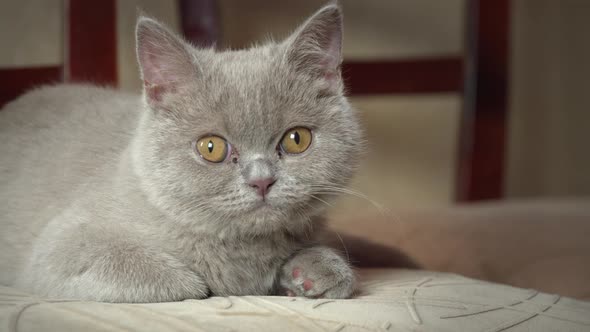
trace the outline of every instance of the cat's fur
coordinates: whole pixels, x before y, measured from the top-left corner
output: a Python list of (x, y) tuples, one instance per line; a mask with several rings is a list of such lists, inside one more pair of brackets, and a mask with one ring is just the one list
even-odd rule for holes
[[(0, 114), (0, 223), (0, 282), (44, 296), (115, 302), (141, 302), (170, 301), (214, 295), (279, 294), (285, 291), (299, 296), (345, 298), (353, 293), (354, 275), (346, 261), (333, 250), (318, 243), (317, 235), (323, 228), (321, 217), (325, 207), (315, 196), (325, 201), (328, 186), (342, 187), (350, 178), (358, 160), (361, 137), (356, 117), (344, 96), (339, 67), (341, 60), (341, 11), (335, 3), (322, 8), (285, 41), (239, 51), (220, 52), (193, 48), (151, 18), (140, 18), (137, 27), (138, 55), (145, 91), (139, 96), (93, 86), (69, 85), (39, 88), (8, 104)], [(191, 143), (204, 134), (222, 135), (234, 146), (236, 160), (211, 165), (197, 155)], [(301, 155), (278, 155), (277, 144), (286, 130), (298, 126), (311, 128), (314, 136), (311, 147)], [(246, 182), (262, 173), (277, 178), (264, 202)]]

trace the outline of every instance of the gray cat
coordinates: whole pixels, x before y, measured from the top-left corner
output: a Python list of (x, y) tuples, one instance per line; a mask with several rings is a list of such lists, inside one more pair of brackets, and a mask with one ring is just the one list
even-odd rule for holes
[(0, 114), (0, 219), (0, 282), (43, 296), (114, 302), (149, 302), (204, 298), (208, 296), (283, 294), (309, 297), (346, 298), (354, 292), (355, 275), (345, 259), (318, 240), (323, 228), (324, 202), (348, 182), (358, 161), (362, 141), (357, 118), (343, 94), (343, 83), (340, 75), (342, 18), (338, 5), (330, 4), (318, 11), (286, 40), (246, 50), (221, 52), (194, 48), (152, 19), (141, 17), (137, 24), (137, 51), (144, 87), (142, 96), (86, 85), (68, 85), (39, 88), (8, 104)]

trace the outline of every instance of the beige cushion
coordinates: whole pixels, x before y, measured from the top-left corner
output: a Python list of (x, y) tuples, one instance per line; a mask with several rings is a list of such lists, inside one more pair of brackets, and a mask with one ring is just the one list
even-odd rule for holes
[(300, 298), (247, 296), (243, 297), (221, 297), (172, 303), (138, 304), (115, 304), (46, 300), (32, 297), (10, 288), (0, 288), (0, 331), (159, 331), (362, 331), (575, 331), (590, 331), (590, 303), (536, 291), (483, 282), (451, 274), (407, 270), (377, 269), (361, 271), (362, 282), (359, 295), (350, 300), (315, 300)]
[[(563, 198), (559, 199), (541, 199), (517, 201), (491, 202), (461, 206), (415, 211), (392, 209), (389, 216), (380, 216), (374, 213), (367, 213), (357, 217), (343, 218), (333, 222), (333, 227), (339, 231), (356, 261), (364, 265), (368, 262), (375, 266), (407, 266), (408, 260), (423, 269), (456, 273), (465, 276), (526, 288), (532, 288), (590, 301), (590, 198)], [(400, 252), (396, 254), (377, 248), (355, 248), (355, 243), (346, 241), (348, 234), (370, 240), (377, 244), (396, 249)]]

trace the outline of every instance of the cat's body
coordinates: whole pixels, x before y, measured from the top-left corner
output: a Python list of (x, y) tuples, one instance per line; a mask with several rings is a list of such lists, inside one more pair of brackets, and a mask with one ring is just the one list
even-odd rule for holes
[(90, 86), (71, 86), (47, 87), (33, 91), (9, 104), (0, 113), (0, 136), (3, 142), (0, 146), (2, 161), (0, 165), (1, 197), (0, 213), (2, 225), (0, 236), (0, 261), (3, 265), (0, 276), (3, 284), (15, 284), (26, 260), (30, 255), (33, 244), (47, 224), (89, 194), (94, 195), (104, 191), (108, 184), (103, 180), (112, 178), (117, 171), (117, 161), (131, 140), (140, 114), (139, 97)]
[[(79, 276), (58, 275), (52, 280), (49, 266), (26, 266), (28, 260), (37, 255), (41, 261), (49, 262), (47, 255), (52, 255), (54, 260), (84, 268), (106, 254), (100, 252), (101, 241), (107, 247), (121, 246), (116, 256), (123, 257), (133, 250), (143, 250), (163, 253), (170, 257), (170, 263), (163, 256), (158, 264), (205, 265), (202, 275), (213, 294), (268, 294), (273, 288), (277, 271), (287, 257), (299, 247), (296, 238), (280, 236), (236, 239), (231, 234), (225, 239), (223, 235), (196, 230), (190, 225), (181, 224), (170, 227), (164, 220), (168, 218), (150, 204), (137, 186), (138, 181), (130, 168), (130, 147), (141, 113), (141, 97), (96, 87), (71, 85), (45, 88), (32, 92), (6, 107), (0, 114), (0, 136), (3, 142), (0, 153), (14, 158), (5, 158), (0, 167), (2, 184), (0, 214), (9, 218), (3, 218), (0, 236), (0, 259), (2, 263), (1, 284), (12, 284), (47, 296), (84, 297), (79, 291), (60, 289), (59, 285)], [(53, 251), (54, 244), (36, 242), (44, 230), (48, 233), (55, 231), (54, 235), (47, 234), (51, 241), (66, 241), (69, 247)], [(113, 298), (109, 288), (98, 287), (93, 297), (97, 299)], [(174, 271), (168, 268), (154, 284), (162, 286)], [(88, 257), (76, 257), (78, 252), (89, 250)], [(39, 280), (33, 280), (31, 273), (44, 277)], [(68, 218), (68, 227), (64, 228), (63, 217)], [(195, 277), (194, 283), (199, 284), (201, 277)], [(132, 293), (125, 297), (134, 301)], [(134, 234), (130, 240), (126, 234)], [(202, 294), (191, 294), (198, 298)]]
[[(38, 89), (8, 105), (0, 114), (0, 185), (0, 282), (45, 296), (117, 302), (147, 302), (202, 298), (208, 295), (249, 295), (276, 294), (285, 288), (290, 293), (305, 296), (347, 297), (353, 292), (354, 276), (347, 263), (332, 250), (318, 245), (316, 239), (321, 229), (322, 200), (311, 199), (326, 193), (329, 186), (341, 186), (349, 179), (357, 157), (360, 137), (355, 117), (342, 94), (341, 82), (335, 71), (340, 59), (340, 11), (333, 4), (321, 10), (287, 42), (249, 50), (219, 53), (192, 49), (149, 18), (138, 23), (138, 54), (145, 86), (143, 97), (90, 86), (61, 86)], [(227, 140), (227, 157), (215, 164), (200, 158), (194, 147), (197, 138), (212, 134)], [(302, 155), (283, 154), (277, 149), (286, 130), (307, 127), (314, 140)], [(316, 59), (326, 72), (309, 72)], [(309, 50), (325, 47), (327, 56)]]

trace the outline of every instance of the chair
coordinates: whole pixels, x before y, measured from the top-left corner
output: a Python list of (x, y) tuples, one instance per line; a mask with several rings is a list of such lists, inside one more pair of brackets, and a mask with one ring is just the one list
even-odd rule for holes
[(117, 86), (116, 37), (116, 0), (93, 1), (73, 0), (64, 0), (64, 7), (64, 62), (59, 66), (36, 67), (26, 68), (0, 68), (0, 107), (32, 87), (48, 83), (86, 81), (91, 81), (99, 84)]
[[(463, 97), (463, 107), (460, 132), (456, 192), (456, 200), (460, 202), (502, 198), (503, 188), (508, 88), (508, 44), (510, 9), (510, 0), (467, 0), (465, 31), (466, 51), (462, 57), (452, 57), (371, 62), (363, 61), (344, 61), (343, 70), (350, 95), (355, 96), (373, 94), (403, 94), (461, 93)], [(99, 84), (117, 86), (116, 41), (116, 0), (91, 1), (65, 0), (65, 59), (61, 66), (36, 68), (0, 69), (0, 106), (33, 86), (51, 82), (93, 81)], [(216, 0), (179, 0), (182, 29), (187, 39), (198, 45), (211, 45), (218, 39), (219, 33)]]

